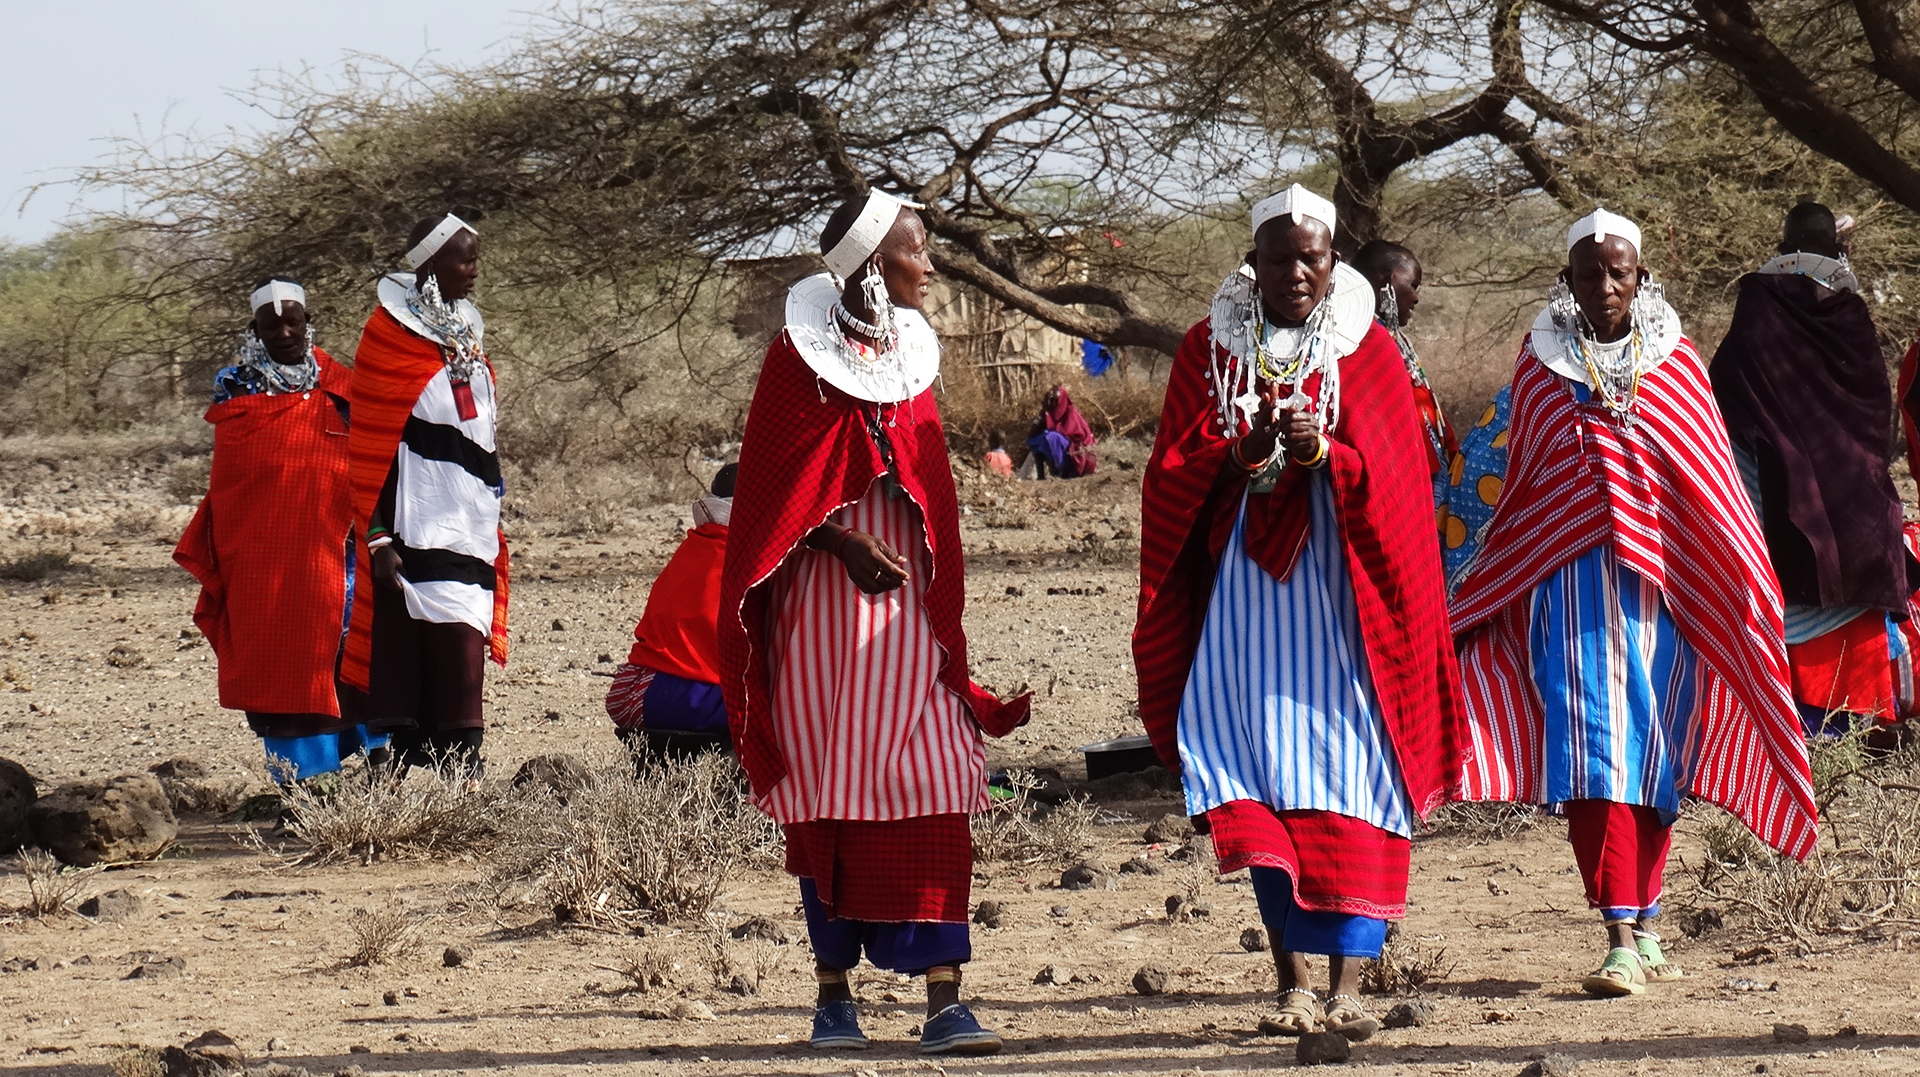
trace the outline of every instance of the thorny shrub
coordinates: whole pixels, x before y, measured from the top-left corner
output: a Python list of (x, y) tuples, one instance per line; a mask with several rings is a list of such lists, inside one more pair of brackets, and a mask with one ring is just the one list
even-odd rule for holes
[(623, 927), (638, 922), (702, 922), (720, 901), (722, 888), (745, 867), (774, 862), (779, 830), (743, 797), (738, 766), (727, 756), (704, 756), (690, 762), (657, 763), (636, 778), (625, 761), (593, 767), (584, 785), (568, 791), (564, 802), (544, 790), (519, 793), (494, 857), (488, 881), (502, 907), (530, 905), (552, 910), (556, 921)]
[(386, 859), (414, 859), (472, 852), (486, 847), (500, 834), (505, 804), (492, 791), (467, 791), (468, 775), (416, 767), (403, 776), (388, 766), (344, 770), (327, 781), (285, 783), (282, 796), (287, 830), (302, 846), (288, 855), (296, 862), (325, 864), (359, 860), (363, 865)]
[(1541, 814), (1535, 805), (1497, 802), (1457, 802), (1444, 805), (1432, 815), (1429, 826), (1431, 835), (1464, 837), (1482, 843), (1508, 840), (1531, 828), (1539, 822)]
[(1385, 995), (1415, 993), (1451, 975), (1453, 967), (1444, 947), (1434, 948), (1407, 937), (1398, 922), (1390, 924), (1380, 956), (1367, 962), (1361, 970), (1361, 989), (1364, 993)]
[(397, 958), (419, 950), (422, 944), (426, 918), (394, 900), (386, 906), (373, 909), (356, 909), (348, 922), (356, 945), (346, 962), (351, 966), (369, 967), (388, 964)]
[(1092, 828), (1099, 821), (1099, 811), (1085, 795), (1071, 796), (1054, 806), (1037, 802), (1032, 794), (1041, 784), (1031, 772), (1015, 769), (1007, 773), (1013, 795), (996, 801), (985, 811), (971, 816), (971, 828), (976, 860), (983, 862), (1047, 862), (1064, 864), (1077, 859), (1093, 842)]
[(35, 918), (51, 918), (71, 913), (87, 878), (99, 869), (71, 869), (64, 866), (50, 853), (35, 849), (25, 849), (19, 853), (18, 864), (27, 886), (27, 903), (17, 909), (20, 914)]

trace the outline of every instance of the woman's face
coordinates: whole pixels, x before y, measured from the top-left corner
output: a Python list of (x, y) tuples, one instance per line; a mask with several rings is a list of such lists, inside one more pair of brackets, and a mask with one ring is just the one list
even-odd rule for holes
[(292, 365), (304, 361), (308, 320), (304, 306), (298, 302), (287, 301), (279, 304), (269, 303), (255, 311), (252, 323), (255, 334), (263, 343), (270, 357), (277, 363)]
[(931, 261), (926, 230), (917, 213), (903, 206), (893, 227), (882, 241), (875, 254), (892, 303), (896, 306), (918, 310), (922, 308), (937, 272)]
[(1323, 299), (1329, 288), (1336, 259), (1331, 245), (1332, 235), (1323, 223), (1308, 217), (1296, 224), (1284, 215), (1265, 222), (1257, 233), (1253, 262), (1257, 288), (1270, 321), (1281, 326), (1300, 326)]
[(1625, 336), (1631, 330), (1631, 304), (1643, 275), (1636, 248), (1620, 236), (1610, 236), (1603, 242), (1597, 242), (1591, 237), (1582, 238), (1570, 251), (1566, 276), (1574, 298), (1601, 342), (1612, 342)]
[(436, 278), (442, 297), (449, 302), (468, 297), (472, 294), (478, 277), (480, 253), (477, 235), (464, 229), (451, 237), (422, 268), (422, 273), (429, 273)]
[(1403, 326), (1409, 324), (1420, 301), (1419, 294), (1423, 276), (1420, 264), (1413, 259), (1404, 259), (1395, 263), (1387, 283), (1394, 293), (1398, 314), (1399, 323)]

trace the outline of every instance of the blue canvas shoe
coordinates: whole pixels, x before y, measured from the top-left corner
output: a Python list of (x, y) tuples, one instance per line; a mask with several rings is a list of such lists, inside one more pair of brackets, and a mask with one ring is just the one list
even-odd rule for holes
[(920, 1050), (923, 1054), (948, 1054), (983, 1055), (997, 1053), (1004, 1044), (998, 1034), (983, 1028), (965, 1005), (956, 1003), (945, 1008), (926, 1021), (921, 1035)]
[(851, 1001), (842, 1000), (818, 1004), (814, 1015), (810, 1046), (817, 1050), (865, 1050), (871, 1043), (859, 1027), (856, 1004)]

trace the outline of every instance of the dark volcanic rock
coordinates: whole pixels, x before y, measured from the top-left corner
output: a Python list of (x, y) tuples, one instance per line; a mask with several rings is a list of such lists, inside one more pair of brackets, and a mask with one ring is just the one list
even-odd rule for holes
[(1170, 844), (1183, 842), (1196, 832), (1189, 817), (1183, 814), (1168, 813), (1148, 826), (1143, 837), (1144, 842), (1155, 844)]
[(1093, 865), (1084, 862), (1070, 868), (1063, 872), (1060, 881), (1060, 889), (1074, 891), (1104, 889), (1108, 888), (1109, 876)]
[(164, 790), (155, 776), (141, 774), (64, 785), (39, 798), (28, 813), (29, 827), (36, 842), (47, 848), (65, 864), (84, 867), (99, 863), (153, 859), (174, 842), (179, 828)]
[(1149, 963), (1140, 967), (1132, 977), (1132, 986), (1137, 993), (1143, 996), (1156, 996), (1166, 993), (1173, 975), (1166, 967), (1156, 963)]
[(1134, 874), (1151, 877), (1162, 873), (1162, 869), (1151, 861), (1143, 857), (1133, 857), (1121, 864), (1119, 870), (1120, 874)]
[(1577, 1062), (1565, 1054), (1549, 1053), (1543, 1058), (1533, 1060), (1520, 1070), (1518, 1077), (1575, 1077)]
[(461, 944), (454, 944), (446, 947), (443, 952), (443, 967), (456, 968), (471, 964), (474, 955), (471, 947)]
[(1335, 1032), (1320, 1031), (1303, 1034), (1298, 1041), (1296, 1049), (1296, 1062), (1301, 1065), (1316, 1065), (1347, 1062), (1351, 1056), (1351, 1045), (1345, 1037)]
[(140, 912), (143, 904), (138, 896), (124, 889), (114, 889), (86, 899), (77, 908), (78, 913), (106, 922), (117, 922), (129, 919)]
[(543, 786), (564, 800), (566, 796), (579, 791), (592, 782), (592, 771), (586, 762), (578, 756), (566, 753), (553, 753), (531, 757), (523, 763), (512, 780), (512, 785), (517, 788), (533, 785)]
[(175, 814), (226, 814), (237, 810), (254, 790), (256, 784), (245, 775), (238, 773), (223, 773), (197, 760), (185, 759), (171, 759), (154, 765), (148, 769), (159, 781)]
[(790, 942), (789, 936), (779, 924), (771, 919), (763, 916), (754, 916), (731, 928), (729, 933), (731, 937), (737, 940), (759, 940), (785, 946)]
[(1240, 945), (1245, 952), (1264, 952), (1268, 950), (1268, 943), (1266, 934), (1263, 929), (1256, 927), (1250, 927), (1243, 930), (1240, 937)]
[(157, 958), (137, 964), (124, 979), (131, 980), (164, 979), (182, 975), (187, 967), (185, 961), (178, 957)]
[(976, 924), (990, 928), (997, 928), (1001, 926), (1005, 909), (999, 902), (989, 899), (980, 901), (976, 906), (971, 920)]
[(1395, 1004), (1383, 1018), (1383, 1026), (1390, 1029), (1421, 1027), (1429, 1023), (1433, 1018), (1432, 1005), (1422, 1000), (1411, 1000)]
[(30, 773), (18, 763), (0, 757), (0, 853), (9, 852), (31, 840), (27, 824), (29, 811), (37, 798), (36, 785)]

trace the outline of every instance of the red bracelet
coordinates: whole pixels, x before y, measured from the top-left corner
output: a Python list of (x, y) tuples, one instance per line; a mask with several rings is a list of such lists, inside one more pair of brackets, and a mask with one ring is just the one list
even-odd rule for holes
[(1234, 461), (1240, 468), (1249, 474), (1257, 473), (1266, 467), (1272, 456), (1257, 464), (1249, 464), (1241, 451), (1241, 447), (1244, 442), (1244, 437), (1235, 440), (1230, 450)]

